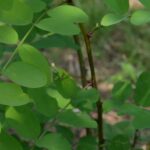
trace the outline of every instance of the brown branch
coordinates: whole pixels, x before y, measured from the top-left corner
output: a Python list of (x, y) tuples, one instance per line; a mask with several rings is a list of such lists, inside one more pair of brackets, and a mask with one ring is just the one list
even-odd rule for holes
[[(77, 49), (78, 60), (80, 68), (81, 76), (82, 87), (86, 87), (87, 85), (87, 79), (86, 78), (87, 72), (84, 60), (83, 53), (81, 49), (81, 47), (80, 40), (78, 35), (74, 35), (74, 37), (73, 35), (75, 43), (80, 47)], [(88, 128), (86, 128), (86, 134), (89, 135), (91, 134), (91, 130)], [(73, 0), (67, 0), (67, 3), (71, 5), (74, 5)]]
[(81, 46), (79, 41), (79, 37), (78, 36), (74, 36), (74, 40), (75, 42), (79, 47), (77, 50), (78, 59), (80, 68), (81, 76), (81, 78), (82, 86), (85, 87), (87, 83), (86, 77), (86, 73), (87, 71), (85, 65), (84, 59), (82, 51), (80, 47)]
[[(97, 89), (97, 84), (95, 72), (94, 61), (93, 62), (92, 50), (91, 45), (90, 38), (87, 33), (83, 25), (84, 24), (80, 24), (80, 29), (82, 33), (85, 43), (86, 47), (86, 51), (88, 56), (89, 66), (90, 64), (91, 78), (92, 86)], [(103, 113), (102, 102), (99, 100), (98, 99), (97, 105), (97, 109), (98, 117), (97, 121), (98, 125), (98, 135), (99, 143), (98, 147), (99, 145), (99, 150), (103, 150), (104, 141), (103, 132)]]
[[(84, 40), (86, 47), (86, 51), (88, 56), (89, 66), (90, 64), (91, 77), (92, 87), (96, 88), (97, 90), (97, 85), (95, 71), (94, 63), (92, 54), (92, 50), (91, 45), (90, 38), (83, 25), (84, 24), (80, 24), (79, 26), (84, 39)], [(97, 121), (98, 125), (98, 137), (99, 141), (98, 148), (99, 150), (103, 150), (104, 141), (103, 132), (103, 113), (102, 102), (99, 100), (98, 99), (97, 105), (97, 109), (98, 117)], [(68, 3), (72, 5), (74, 5), (73, 0), (67, 0), (67, 4)]]
[(135, 130), (135, 133), (133, 138), (133, 142), (131, 146), (132, 149), (135, 149), (139, 138), (139, 131), (137, 130)]

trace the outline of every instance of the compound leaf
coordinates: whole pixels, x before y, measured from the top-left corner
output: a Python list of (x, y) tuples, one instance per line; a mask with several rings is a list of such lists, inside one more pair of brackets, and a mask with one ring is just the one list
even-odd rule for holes
[(36, 26), (41, 29), (54, 33), (56, 33), (64, 35), (70, 35), (79, 34), (80, 32), (80, 30), (77, 24), (80, 23), (84, 23), (88, 21), (88, 16), (80, 9), (76, 7), (67, 5), (61, 5), (63, 6), (59, 6), (53, 9), (48, 11), (49, 18), (46, 18), (40, 21)]

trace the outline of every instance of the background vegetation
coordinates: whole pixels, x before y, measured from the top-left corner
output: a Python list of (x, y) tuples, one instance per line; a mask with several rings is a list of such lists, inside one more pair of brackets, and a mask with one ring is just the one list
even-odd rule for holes
[[(44, 18), (50, 16), (52, 12), (45, 13), (46, 4), (50, 9), (58, 6), (64, 4), (64, 1), (56, 0), (51, 3), (49, 2), (53, 0), (42, 0), (47, 3), (44, 5), (34, 5), (35, 12), (33, 19), (34, 24), (32, 26), (32, 21), (28, 18), (29, 23), (23, 22), (27, 20), (17, 20), (17, 17), (7, 18), (0, 15), (0, 27), (6, 27), (9, 32), (8, 26), (13, 28), (20, 37), (15, 41), (15, 33), (12, 37), (5, 35), (3, 39), (3, 31), (1, 28), (0, 41), (0, 74), (0, 138), (3, 142), (0, 145), (0, 149), (9, 150), (11, 144), (20, 150), (24, 149), (37, 150), (45, 148), (51, 150), (54, 142), (55, 150), (68, 150), (72, 149), (81, 150), (100, 150), (104, 149), (111, 150), (139, 150), (144, 149), (149, 150), (150, 136), (149, 129), (150, 123), (149, 119), (150, 115), (149, 106), (149, 88), (150, 79), (148, 70), (150, 70), (150, 55), (149, 48), (150, 30), (149, 23), (144, 25), (136, 26), (132, 25), (127, 18), (120, 23), (107, 27), (99, 25), (103, 16), (110, 11), (103, 0), (79, 0), (75, 1), (75, 5), (85, 11), (89, 17), (89, 22), (84, 25), (87, 30), (87, 34), (81, 33), (79, 37), (75, 36), (72, 32), (76, 32), (69, 26), (60, 31), (57, 25), (57, 19), (59, 20), (61, 9), (53, 12), (56, 18), (53, 22), (57, 29), (48, 26), (45, 30), (45, 26), (41, 23), (44, 19), (40, 15), (44, 13)], [(94, 61), (97, 83), (93, 80), (94, 76), (91, 77), (91, 73), (90, 62), (87, 53), (85, 35), (90, 40)], [(84, 72), (87, 77), (86, 85), (81, 86), (80, 65), (78, 59), (78, 54), (80, 47), (83, 52), (83, 58), (86, 67)], [(33, 6), (28, 0), (21, 1), (17, 0), (9, 0), (14, 1), (18, 4)], [(129, 12), (133, 12), (143, 6), (135, 4), (131, 6)], [(7, 9), (7, 5), (0, 0), (0, 13)], [(86, 20), (86, 15), (79, 11), (77, 15), (81, 15), (81, 23)], [(65, 5), (64, 8), (69, 9), (65, 16), (70, 17), (68, 13), (73, 13), (69, 7)], [(97, 132), (99, 134), (104, 133), (104, 136), (100, 135), (98, 144)], [(128, 15), (128, 8), (124, 15)], [(18, 101), (18, 96), (23, 101)], [(81, 31), (84, 28), (80, 24)], [(100, 130), (97, 130), (97, 123)], [(75, 7), (73, 11), (78, 11)], [(20, 22), (24, 26), (19, 26)], [(72, 22), (71, 18), (68, 22)], [(103, 105), (103, 109), (99, 110)], [(141, 75), (145, 70), (146, 72)]]

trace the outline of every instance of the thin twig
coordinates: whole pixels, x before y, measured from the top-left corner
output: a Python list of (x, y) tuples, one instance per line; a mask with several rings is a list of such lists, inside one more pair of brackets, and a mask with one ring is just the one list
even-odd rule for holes
[[(88, 56), (89, 66), (90, 64), (91, 78), (92, 86), (97, 89), (97, 84), (95, 72), (94, 61), (93, 62), (92, 50), (91, 45), (90, 38), (87, 33), (84, 26), (82, 25), (84, 24), (80, 24), (80, 29), (83, 36), (86, 47), (86, 51)], [(98, 125), (98, 135), (99, 143), (98, 148), (99, 150), (103, 150), (104, 141), (103, 130), (103, 114), (102, 101), (101, 103), (100, 98), (97, 103), (97, 109), (98, 117), (97, 121)]]
[(87, 73), (84, 60), (82, 51), (80, 46), (81, 46), (79, 41), (79, 37), (78, 36), (74, 36), (74, 40), (75, 42), (79, 47), (77, 50), (78, 59), (80, 68), (81, 76), (81, 78), (82, 86), (85, 87), (87, 83), (86, 76), (86, 71)]
[[(83, 24), (80, 24), (79, 26), (82, 34), (84, 38), (84, 40), (86, 47), (86, 51), (88, 56), (89, 66), (90, 64), (91, 78), (92, 86), (97, 89), (97, 85), (95, 71), (94, 63), (92, 54), (92, 50), (91, 46), (90, 37), (87, 32), (86, 32), (84, 27)], [(97, 121), (98, 125), (98, 131), (99, 147), (98, 145), (99, 149), (100, 150), (104, 149), (103, 148), (102, 145), (104, 145), (103, 130), (103, 119), (102, 117), (103, 113), (102, 102), (99, 100), (98, 99), (97, 105), (97, 109), (98, 117)], [(72, 5), (73, 5), (73, 0), (67, 0), (67, 2)], [(98, 27), (95, 28), (91, 31), (94, 32), (95, 32), (96, 29), (97, 31)]]
[(132, 144), (131, 147), (132, 150), (134, 150), (136, 147), (139, 137), (139, 130), (135, 130), (135, 131)]
[(89, 38), (92, 38), (95, 32), (99, 30), (101, 26), (99, 25), (101, 24), (97, 23), (96, 24), (88, 34)]
[[(88, 82), (86, 78), (87, 74), (87, 72), (84, 60), (83, 53), (82, 51), (80, 42), (79, 37), (78, 35), (74, 35), (74, 37), (73, 35), (75, 43), (80, 47), (77, 49), (78, 60), (80, 68), (81, 76), (82, 87), (85, 88), (86, 87), (88, 83), (86, 82)], [(91, 129), (87, 128), (86, 129), (86, 134), (89, 135), (91, 134)], [(73, 0), (67, 0), (67, 3), (71, 5), (74, 5)]]

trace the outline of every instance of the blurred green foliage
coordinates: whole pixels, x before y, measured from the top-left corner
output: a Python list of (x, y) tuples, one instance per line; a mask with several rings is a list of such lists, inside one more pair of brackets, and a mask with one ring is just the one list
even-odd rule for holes
[[(95, 56), (96, 57), (98, 61), (103, 62), (107, 65), (107, 64), (114, 67), (114, 69), (119, 68), (119, 69), (118, 73), (113, 76), (113, 80), (123, 79), (124, 78), (128, 77), (131, 79), (135, 80), (136, 78), (136, 74), (140, 73), (144, 70), (149, 70), (150, 68), (150, 62), (149, 64), (150, 56), (150, 45), (149, 41), (150, 37), (150, 29), (149, 24), (147, 24), (140, 26), (135, 26), (131, 25), (129, 21), (125, 21), (121, 23), (120, 24), (109, 27), (102, 28), (102, 27), (96, 32), (95, 33), (92, 38), (92, 44)], [(79, 4), (79, 0), (78, 0), (77, 4), (84, 9), (88, 14), (90, 16), (89, 31), (94, 27), (96, 23), (100, 21), (104, 14), (108, 11), (107, 8), (102, 0), (82, 0)]]

